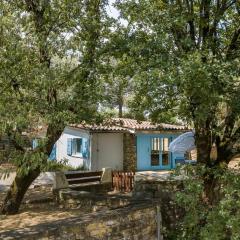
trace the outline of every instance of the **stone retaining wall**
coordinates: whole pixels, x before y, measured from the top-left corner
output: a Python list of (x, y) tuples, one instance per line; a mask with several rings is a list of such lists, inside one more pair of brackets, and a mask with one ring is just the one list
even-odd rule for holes
[(147, 198), (152, 200), (158, 203), (161, 207), (162, 224), (166, 232), (162, 232), (164, 236), (164, 239), (174, 239), (176, 238), (171, 238), (175, 231), (178, 224), (182, 219), (184, 214), (184, 210), (177, 206), (175, 200), (175, 193), (183, 188), (182, 181), (180, 180), (175, 180), (165, 179), (165, 180), (158, 178), (154, 179), (148, 180), (150, 179), (144, 179), (135, 181), (133, 193), (133, 197), (139, 199)]
[[(69, 209), (77, 209), (82, 211), (80, 212), (89, 213), (104, 210), (114, 209), (127, 206), (128, 205), (132, 204), (137, 201), (135, 199), (135, 201), (130, 197), (124, 196), (120, 196), (114, 195), (116, 196), (108, 195), (98, 195), (83, 191), (77, 191), (65, 189), (59, 191), (58, 199), (57, 200), (59, 204), (60, 208)], [(139, 203), (139, 201), (136, 202)]]
[(41, 224), (28, 228), (2, 232), (0, 234), (0, 239), (6, 239), (10, 240), (15, 239), (36, 240), (34, 239), (43, 240), (77, 240), (75, 239), (84, 240), (157, 240), (157, 211), (156, 204), (148, 203), (141, 203), (114, 210), (102, 211), (84, 215), (77, 217), (73, 217), (45, 224)]

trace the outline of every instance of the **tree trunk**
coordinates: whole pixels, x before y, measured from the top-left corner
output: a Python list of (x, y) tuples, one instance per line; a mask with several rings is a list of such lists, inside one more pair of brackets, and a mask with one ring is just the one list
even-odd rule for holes
[(1, 209), (1, 213), (4, 214), (15, 214), (17, 213), (19, 209), (24, 196), (29, 187), (35, 179), (39, 176), (40, 172), (39, 168), (35, 170), (31, 170), (26, 174), (25, 175), (19, 170), (18, 169), (17, 174), (6, 196)]
[(118, 117), (121, 118), (123, 117), (123, 107), (122, 103), (119, 102), (118, 109), (119, 110), (118, 113)]
[[(1, 213), (4, 214), (15, 214), (17, 213), (19, 209), (24, 196), (29, 187), (35, 179), (39, 176), (41, 171), (40, 168), (40, 164), (36, 169), (32, 169), (30, 168), (27, 174), (23, 174), (20, 170), (22, 170), (20, 168), (17, 170), (17, 174), (6, 196), (1, 209)], [(55, 143), (60, 136), (64, 128), (64, 124), (60, 122), (57, 128), (55, 124), (49, 124), (47, 131), (47, 138), (48, 140), (46, 144), (42, 149), (40, 148), (37, 150), (45, 154), (49, 156), (52, 150), (52, 148)]]
[(216, 163), (217, 163), (216, 160), (211, 159), (211, 153), (212, 145), (211, 132), (205, 129), (196, 132), (196, 137), (197, 155), (197, 159), (198, 163), (203, 164), (205, 167), (205, 171), (202, 177), (203, 177), (204, 185), (204, 199), (209, 205), (213, 205), (219, 201), (220, 197), (220, 185), (219, 180), (215, 173), (219, 167)]
[(123, 117), (123, 87), (120, 85), (118, 89), (117, 97), (118, 109), (118, 117), (121, 118)]
[(210, 158), (212, 145), (211, 142), (211, 134), (208, 132), (203, 130), (203, 132), (200, 132), (200, 133), (196, 131), (196, 136), (195, 138), (197, 150), (197, 161), (204, 164), (209, 165), (209, 164), (211, 160)]
[(204, 197), (206, 202), (211, 206), (212, 206), (220, 201), (220, 183), (218, 177), (214, 174), (215, 168), (214, 170), (213, 167), (207, 170), (210, 170), (205, 174), (204, 175)]

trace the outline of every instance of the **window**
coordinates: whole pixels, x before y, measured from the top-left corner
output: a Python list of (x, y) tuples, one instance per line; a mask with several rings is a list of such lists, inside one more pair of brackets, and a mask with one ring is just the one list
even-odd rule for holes
[(160, 142), (160, 138), (152, 138), (151, 141), (151, 166), (158, 166), (159, 164), (159, 158)]
[[(162, 138), (154, 137), (152, 138), (151, 139), (151, 166), (159, 166), (160, 164), (160, 159), (162, 159), (162, 166), (167, 166), (170, 164), (169, 153), (169, 147), (170, 139), (168, 138)], [(161, 158), (159, 157), (160, 155), (161, 153)]]
[(67, 139), (67, 154), (70, 156), (77, 156), (81, 157), (82, 155), (82, 138), (71, 138)]
[(162, 165), (165, 166), (169, 165), (169, 139), (167, 138), (162, 138), (161, 140), (161, 144), (162, 160)]
[(82, 139), (80, 138), (74, 138), (72, 144), (72, 155), (81, 155), (82, 153)]

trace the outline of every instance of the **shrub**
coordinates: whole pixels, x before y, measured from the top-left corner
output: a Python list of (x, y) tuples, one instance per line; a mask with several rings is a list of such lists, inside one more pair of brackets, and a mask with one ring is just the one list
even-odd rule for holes
[[(184, 218), (179, 223), (175, 233), (175, 239), (179, 239), (190, 240), (194, 239), (198, 240), (223, 240), (228, 239), (235, 240), (240, 239), (240, 174), (227, 169), (211, 169), (218, 177), (219, 181), (218, 184), (220, 188), (220, 199), (213, 205), (209, 205), (207, 201), (205, 201), (204, 194), (203, 176), (204, 172), (210, 170), (200, 166), (187, 166), (184, 170), (186, 177), (183, 182), (184, 187), (182, 191), (177, 192), (175, 200), (179, 207), (184, 208), (185, 212)], [(177, 175), (183, 174), (183, 170), (177, 169), (175, 173)], [(220, 170), (222, 174), (218, 174)]]

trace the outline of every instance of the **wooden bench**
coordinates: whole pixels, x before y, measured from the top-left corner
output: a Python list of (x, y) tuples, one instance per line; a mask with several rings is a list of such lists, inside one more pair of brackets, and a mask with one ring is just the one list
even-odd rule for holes
[(87, 172), (79, 171), (55, 172), (55, 176), (53, 186), (53, 191), (54, 195), (58, 196), (60, 191), (74, 190), (81, 191), (89, 192), (93, 194), (100, 193), (104, 193), (108, 192), (112, 190), (112, 170), (109, 168), (103, 168), (103, 170), (101, 171), (85, 171)]
[(66, 178), (68, 182), (70, 188), (73, 185), (89, 184), (94, 183), (101, 183), (102, 171), (89, 172), (71, 171), (67, 171), (69, 172), (64, 172)]

